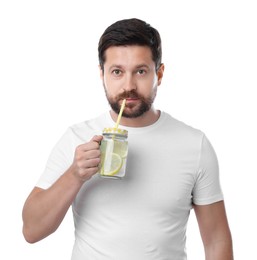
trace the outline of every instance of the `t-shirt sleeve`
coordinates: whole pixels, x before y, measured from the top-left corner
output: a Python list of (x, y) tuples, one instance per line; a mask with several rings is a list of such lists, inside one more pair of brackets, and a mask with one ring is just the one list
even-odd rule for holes
[(74, 152), (71, 135), (70, 133), (70, 129), (68, 129), (63, 135), (53, 148), (47, 161), (45, 169), (41, 175), (36, 185), (38, 187), (45, 189), (49, 188), (70, 166), (73, 160)]
[(211, 144), (204, 134), (203, 135), (200, 154), (199, 163), (196, 182), (193, 191), (193, 203), (199, 205), (206, 205), (211, 204), (215, 202), (223, 200), (223, 195), (220, 183), (219, 176), (219, 167), (217, 157), (215, 152)]

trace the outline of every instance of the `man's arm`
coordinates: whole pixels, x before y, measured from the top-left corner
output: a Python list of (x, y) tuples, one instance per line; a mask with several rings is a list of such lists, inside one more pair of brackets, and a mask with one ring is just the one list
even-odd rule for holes
[(71, 166), (51, 187), (45, 190), (37, 187), (34, 188), (24, 204), (22, 215), (23, 219), (23, 234), (26, 240), (30, 243), (34, 243), (44, 238), (54, 232), (59, 226), (80, 189), (85, 181), (89, 180), (93, 175), (97, 173), (100, 160), (99, 142), (102, 140), (102, 136), (94, 136), (90, 142), (81, 145), (76, 148), (73, 164)]
[(224, 203), (223, 201), (221, 201), (208, 205), (194, 205), (194, 208), (200, 231), (205, 251), (206, 260), (233, 260), (232, 240), (230, 231), (226, 215)]

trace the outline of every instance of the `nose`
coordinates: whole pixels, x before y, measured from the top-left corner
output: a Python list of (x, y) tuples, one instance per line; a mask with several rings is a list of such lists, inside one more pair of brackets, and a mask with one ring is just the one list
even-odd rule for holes
[(126, 91), (136, 90), (137, 88), (136, 83), (133, 77), (133, 75), (127, 74), (125, 78), (124, 79), (123, 89)]

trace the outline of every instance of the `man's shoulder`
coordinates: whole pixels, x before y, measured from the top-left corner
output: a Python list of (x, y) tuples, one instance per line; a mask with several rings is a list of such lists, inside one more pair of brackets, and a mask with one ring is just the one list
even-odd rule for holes
[(164, 128), (166, 128), (163, 133), (168, 144), (177, 148), (177, 149), (186, 153), (190, 153), (192, 152), (197, 154), (200, 150), (203, 139), (205, 135), (201, 130), (190, 125), (169, 115), (167, 115), (167, 117), (165, 121)]
[(107, 113), (103, 113), (93, 118), (88, 119), (74, 124), (69, 126), (67, 130), (67, 132), (73, 136), (76, 136), (80, 138), (78, 139), (82, 139), (84, 140), (90, 138), (90, 140), (93, 135), (98, 135), (102, 133), (102, 131), (106, 124), (107, 119), (108, 121)]
[(179, 134), (188, 134), (192, 135), (201, 136), (203, 135), (203, 132), (199, 129), (191, 125), (186, 123), (183, 121), (176, 118), (172, 116), (168, 113), (164, 112), (165, 116), (165, 126), (166, 126), (171, 130)]

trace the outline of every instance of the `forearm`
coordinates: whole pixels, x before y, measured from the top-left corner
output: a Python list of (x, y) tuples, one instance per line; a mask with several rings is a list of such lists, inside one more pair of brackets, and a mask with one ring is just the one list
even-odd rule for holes
[(205, 252), (206, 260), (233, 260), (232, 239), (231, 234), (228, 223), (225, 210), (224, 201), (220, 201), (215, 203), (207, 205), (194, 205), (194, 207), (199, 226), (204, 246)]
[(233, 251), (231, 238), (227, 238), (229, 239), (219, 241), (215, 241), (217, 242), (210, 244), (212, 245), (205, 246), (205, 250), (206, 260), (215, 260), (219, 259), (220, 260), (233, 260)]
[(45, 190), (35, 187), (25, 203), (23, 210), (23, 233), (26, 240), (31, 243), (37, 242), (55, 231), (59, 226), (73, 201), (84, 182), (90, 179), (95, 174), (99, 171), (98, 166), (100, 162), (100, 143), (103, 137), (101, 136), (94, 136), (89, 142), (80, 145), (75, 149), (74, 160), (71, 166), (49, 189)]
[(72, 172), (74, 170), (71, 168), (65, 173), (47, 190), (35, 189), (34, 190), (25, 203), (23, 210), (23, 233), (25, 238), (28, 242), (33, 243), (38, 241), (49, 235), (55, 231), (58, 227), (62, 221), (83, 183), (74, 176)]

